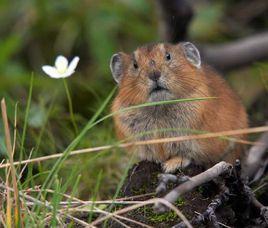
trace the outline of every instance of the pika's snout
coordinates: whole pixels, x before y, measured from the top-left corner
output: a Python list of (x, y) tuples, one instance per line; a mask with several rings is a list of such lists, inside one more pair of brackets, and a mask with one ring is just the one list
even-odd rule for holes
[(155, 81), (153, 82), (157, 82), (160, 78), (161, 76), (161, 72), (159, 71), (153, 71), (151, 72), (150, 72), (148, 76), (150, 80)]

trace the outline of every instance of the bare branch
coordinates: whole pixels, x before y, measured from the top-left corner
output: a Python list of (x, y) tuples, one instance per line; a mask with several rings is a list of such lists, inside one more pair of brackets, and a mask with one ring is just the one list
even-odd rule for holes
[(245, 166), (245, 175), (249, 177), (251, 180), (253, 177), (253, 181), (255, 181), (263, 174), (256, 171), (261, 170), (262, 167), (265, 166), (265, 162), (264, 158), (267, 150), (268, 148), (268, 132), (264, 133), (258, 141), (259, 143), (256, 145), (251, 147), (248, 153), (248, 155)]
[(200, 48), (201, 54), (207, 63), (213, 66), (217, 69), (226, 71), (235, 68), (242, 66), (262, 60), (268, 60), (268, 31), (260, 34), (254, 35), (231, 42), (225, 44), (217, 45), (201, 45)]
[[(182, 184), (178, 186), (170, 192), (164, 197), (164, 199), (171, 203), (174, 203), (179, 197), (185, 193), (192, 191), (195, 187), (199, 186), (204, 183), (206, 183), (226, 172), (230, 171), (232, 167), (232, 165), (223, 161), (218, 163), (209, 169), (189, 179), (189, 180)], [(160, 203), (156, 203), (154, 209), (159, 212), (163, 212), (167, 210), (165, 206)]]
[[(229, 192), (227, 188), (224, 192), (216, 196), (211, 202), (208, 206), (205, 212), (201, 214), (199, 213), (191, 220), (191, 224), (197, 227), (203, 224), (204, 224), (205, 221), (210, 221), (213, 223), (213, 227), (219, 227), (219, 223), (217, 220), (216, 214), (215, 211), (225, 203), (229, 200)], [(182, 222), (179, 223), (172, 228), (184, 228), (187, 226)]]

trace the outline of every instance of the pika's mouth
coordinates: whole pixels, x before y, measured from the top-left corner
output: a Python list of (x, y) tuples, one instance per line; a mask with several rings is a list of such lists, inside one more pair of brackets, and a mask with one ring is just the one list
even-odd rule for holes
[(153, 86), (153, 88), (151, 89), (149, 94), (151, 95), (155, 93), (158, 93), (164, 91), (164, 92), (168, 92), (168, 89), (164, 87), (157, 84), (158, 85)]

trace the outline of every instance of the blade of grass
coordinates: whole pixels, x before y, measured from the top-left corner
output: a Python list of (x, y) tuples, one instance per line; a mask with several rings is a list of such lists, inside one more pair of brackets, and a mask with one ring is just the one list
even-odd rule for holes
[(188, 102), (203, 101), (211, 99), (216, 99), (216, 97), (203, 97), (199, 98), (190, 98), (180, 99), (170, 100), (155, 102), (150, 102), (132, 106), (125, 108), (123, 108), (115, 112), (109, 114), (101, 118), (92, 124), (88, 130), (98, 124), (109, 118), (113, 117), (115, 115), (121, 114), (125, 112), (137, 109), (142, 108), (153, 106), (165, 105), (179, 103)]
[[(57, 206), (58, 207), (60, 206), (60, 202), (62, 199), (62, 198), (66, 196), (65, 192), (66, 192), (68, 187), (71, 187), (72, 189), (71, 195), (70, 198), (74, 198), (73, 195), (75, 195), (78, 187), (79, 182), (81, 178), (81, 175), (76, 175), (80, 172), (77, 172), (77, 169), (72, 169), (71, 173), (65, 184), (59, 189), (57, 193), (59, 196), (59, 198)], [(46, 190), (46, 192), (52, 192), (54, 195), (56, 191), (52, 191)], [(69, 202), (72, 199), (68, 199)], [(68, 211), (67, 213), (66, 211), (66, 217), (67, 215)], [(73, 183), (74, 182), (76, 183)], [(64, 217), (64, 214), (63, 215)]]
[[(125, 180), (127, 176), (129, 170), (133, 162), (133, 159), (134, 155), (132, 155), (125, 170), (123, 175), (118, 185), (115, 193), (113, 197), (113, 201), (115, 201), (119, 194), (120, 190), (121, 190)], [(109, 206), (108, 210), (109, 214), (113, 208), (115, 204), (113, 203)], [(107, 221), (109, 220), (106, 220), (104, 224), (104, 227), (107, 227)]]
[(55, 191), (53, 195), (52, 200), (51, 200), (53, 208), (51, 221), (50, 222), (50, 226), (53, 227), (58, 227), (56, 226), (60, 224), (57, 224), (58, 220), (59, 219), (57, 219), (59, 203), (62, 197), (61, 194), (59, 194), (61, 190), (61, 182), (57, 177), (55, 180)]
[(14, 209), (15, 225), (16, 227), (21, 226), (20, 211), (19, 196), (18, 189), (15, 166), (14, 167), (13, 160), (13, 152), (12, 147), (11, 138), (8, 120), (5, 99), (3, 98), (1, 102), (1, 106), (3, 122), (4, 125), (5, 139), (6, 144), (7, 152), (11, 166), (10, 165), (11, 170), (12, 184), (14, 191), (15, 208)]
[(24, 147), (25, 140), (26, 136), (28, 120), (29, 116), (29, 112), (31, 103), (33, 87), (34, 79), (34, 75), (32, 72), (31, 76), (29, 89), (27, 103), (26, 108), (24, 121), (23, 130), (21, 141), (20, 148), (20, 152), (19, 156), (20, 158), (19, 160), (21, 161), (23, 157)]
[(15, 151), (16, 147), (16, 143), (17, 129), (17, 115), (18, 103), (15, 104), (15, 108), (14, 123), (14, 128), (13, 143), (12, 152), (12, 156), (14, 156)]
[[(43, 136), (48, 122), (49, 117), (51, 113), (52, 109), (54, 106), (55, 100), (57, 96), (57, 92), (59, 91), (55, 91), (53, 95), (50, 103), (47, 109), (45, 106), (45, 103), (44, 105), (44, 109), (48, 110), (47, 111), (45, 115), (45, 119), (43, 123), (37, 139), (37, 141), (34, 150), (32, 154), (33, 157), (39, 149), (42, 139)], [(31, 186), (34, 186), (33, 177), (32, 179), (33, 173), (33, 165), (31, 164), (29, 165), (28, 163), (27, 168), (27, 177), (24, 179), (26, 179), (23, 184), (24, 186), (25, 187), (26, 187), (25, 183), (29, 183), (28, 179), (29, 180), (31, 181)], [(40, 170), (40, 169), (39, 168), (38, 173), (45, 173), (41, 171)], [(45, 172), (46, 175), (49, 172)]]
[(64, 87), (66, 92), (68, 103), (70, 115), (71, 121), (73, 125), (75, 131), (75, 135), (79, 134), (78, 133), (78, 129), (74, 116), (73, 107), (72, 100), (70, 92), (67, 81), (63, 78)]
[(96, 186), (95, 185), (93, 197), (92, 199), (93, 203), (91, 204), (89, 216), (88, 221), (89, 224), (92, 220), (93, 216), (93, 210), (95, 206), (95, 203), (94, 203), (96, 200), (97, 193), (99, 189), (102, 176), (102, 169), (98, 174)]
[[(57, 95), (56, 91), (55, 94), (53, 96), (50, 104), (45, 115), (45, 119), (40, 131), (37, 141), (35, 148), (35, 151), (38, 151), (41, 143), (44, 132), (46, 128), (46, 125), (49, 119), (49, 117), (54, 106), (55, 100)], [(45, 106), (44, 104), (44, 108), (46, 108)]]
[[(72, 149), (75, 148), (82, 138), (87, 132), (90, 129), (101, 122), (113, 116), (114, 115), (128, 111), (134, 109), (151, 106), (157, 105), (161, 105), (170, 104), (181, 102), (200, 101), (206, 100), (209, 99), (215, 99), (215, 97), (192, 98), (181, 99), (175, 100), (171, 100), (158, 102), (154, 102), (137, 105), (129, 107), (107, 115), (96, 121), (95, 121), (104, 108), (105, 108), (115, 91), (115, 88), (108, 97), (100, 108), (95, 114), (82, 131), (73, 141), (62, 154), (56, 154), (50, 155), (50, 158), (62, 158), (62, 161), (60, 160), (59, 159), (51, 171), (52, 172), (56, 171), (57, 167), (66, 159)], [(44, 183), (47, 184), (46, 182), (51, 178), (52, 174), (46, 179), (48, 180)], [(0, 168), (4, 167), (5, 166), (0, 166)], [(108, 149), (111, 147), (107, 148)], [(32, 161), (34, 160), (33, 158)]]
[[(72, 190), (69, 200), (68, 198), (69, 203), (73, 197), (74, 199), (74, 195), (78, 194), (77, 193), (78, 187), (79, 182), (81, 178), (81, 174), (79, 174), (76, 179), (74, 184), (72, 184), (71, 188), (72, 186)], [(62, 192), (66, 192), (68, 184), (67, 186), (66, 184), (66, 187), (64, 191)], [(64, 197), (64, 194), (63, 195)]]

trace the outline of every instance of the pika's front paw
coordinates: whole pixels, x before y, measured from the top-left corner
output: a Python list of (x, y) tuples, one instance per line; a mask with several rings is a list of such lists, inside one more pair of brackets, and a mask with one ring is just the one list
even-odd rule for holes
[(162, 166), (165, 173), (173, 173), (178, 169), (182, 169), (186, 167), (190, 164), (190, 160), (185, 158), (178, 157), (174, 157), (170, 159), (165, 162), (164, 162)]

